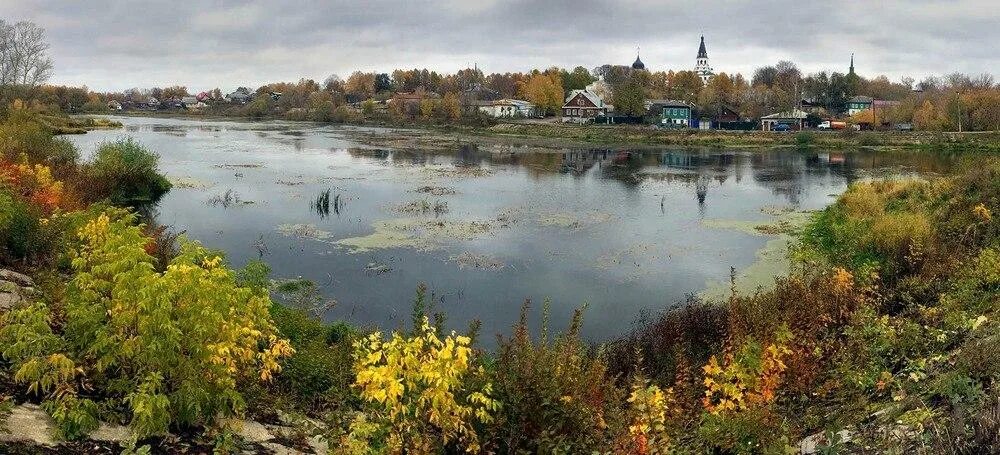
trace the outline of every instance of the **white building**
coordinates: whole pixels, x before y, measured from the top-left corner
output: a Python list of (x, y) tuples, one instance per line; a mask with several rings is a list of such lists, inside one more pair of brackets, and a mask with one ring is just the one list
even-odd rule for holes
[(567, 98), (562, 109), (562, 122), (585, 123), (592, 121), (597, 117), (606, 115), (608, 111), (608, 107), (600, 97), (593, 93), (583, 90), (572, 90), (570, 94)]
[(695, 69), (696, 74), (700, 77), (703, 83), (707, 83), (708, 81), (714, 74), (713, 68), (709, 66), (708, 59), (704, 38), (704, 36), (701, 36), (701, 41), (697, 57), (697, 61)]
[(520, 118), (535, 116), (535, 105), (527, 101), (511, 99), (500, 99), (502, 100), (483, 102), (479, 107), (480, 111), (494, 118)]

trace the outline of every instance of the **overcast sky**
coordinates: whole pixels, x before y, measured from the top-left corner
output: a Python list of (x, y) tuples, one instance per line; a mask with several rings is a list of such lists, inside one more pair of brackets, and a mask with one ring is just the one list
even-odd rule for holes
[(339, 1), (218, 1), (0, 0), (0, 18), (33, 21), (46, 28), (56, 68), (51, 83), (88, 86), (98, 91), (180, 84), (194, 91), (219, 87), (226, 91), (241, 85), (256, 86), (269, 81), (294, 81), (304, 77), (321, 81), (332, 72), (345, 78), (354, 70), (389, 72), (395, 68), (427, 68), (447, 73), (476, 64), (485, 72), (525, 71), (552, 66), (593, 68), (605, 63), (630, 64), (639, 45), (642, 59), (650, 70), (693, 69), (700, 34), (704, 33), (711, 64), (717, 72), (739, 72), (749, 76), (755, 67), (785, 59), (793, 61), (805, 72), (828, 70), (846, 72), (851, 52), (856, 54), (856, 71), (865, 76), (884, 74), (895, 80), (956, 71), (1000, 75), (1000, 5), (997, 0), (935, 1), (864, 0), (788, 1), (547, 0)]

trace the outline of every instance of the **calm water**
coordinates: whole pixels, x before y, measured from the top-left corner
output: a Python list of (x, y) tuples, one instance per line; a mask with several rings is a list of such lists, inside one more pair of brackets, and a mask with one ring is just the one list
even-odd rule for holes
[[(415, 288), (423, 282), (436, 293), (438, 310), (446, 312), (450, 326), (460, 329), (476, 317), (483, 322), (484, 336), (506, 331), (516, 319), (522, 302), (530, 297), (536, 316), (543, 300), (550, 299), (554, 326), (562, 327), (574, 308), (586, 304), (584, 334), (594, 340), (608, 339), (623, 333), (644, 310), (659, 310), (705, 288), (708, 282), (728, 280), (730, 266), (746, 268), (769, 238), (717, 227), (712, 221), (769, 221), (768, 208), (819, 209), (832, 202), (851, 181), (868, 176), (945, 171), (947, 164), (925, 155), (854, 153), (669, 149), (623, 152), (598, 149), (567, 149), (528, 154), (518, 147), (455, 145), (451, 151), (387, 150), (366, 147), (349, 139), (357, 129), (284, 123), (208, 122), (168, 119), (122, 118), (126, 131), (100, 131), (72, 137), (86, 157), (103, 141), (129, 134), (161, 155), (161, 169), (179, 184), (158, 204), (158, 220), (213, 248), (223, 249), (236, 267), (262, 255), (279, 277), (305, 277), (320, 283), (323, 293), (337, 302), (326, 317), (392, 328), (408, 320)], [(417, 214), (399, 206), (418, 200), (440, 208)], [(315, 198), (330, 189), (330, 210), (316, 209)], [(233, 200), (229, 207), (211, 201), (229, 191)], [(421, 187), (437, 188), (431, 193), (416, 192)], [(368, 134), (387, 134), (381, 130), (366, 130)]]

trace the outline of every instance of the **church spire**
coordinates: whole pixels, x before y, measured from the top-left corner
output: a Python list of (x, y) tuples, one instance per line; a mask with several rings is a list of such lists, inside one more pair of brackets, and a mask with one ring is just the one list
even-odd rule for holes
[(704, 37), (702, 34), (698, 54), (696, 62), (695, 71), (701, 79), (703, 83), (707, 83), (710, 78), (714, 75), (713, 69), (709, 65), (707, 52)]
[(851, 58), (849, 70), (849, 74), (855, 74), (854, 63), (854, 53), (852, 53), (851, 56)]

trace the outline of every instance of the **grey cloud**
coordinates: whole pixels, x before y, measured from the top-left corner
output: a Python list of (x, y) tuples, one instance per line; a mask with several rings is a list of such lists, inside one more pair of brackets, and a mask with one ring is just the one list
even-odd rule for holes
[(699, 34), (705, 33), (712, 64), (718, 71), (750, 73), (755, 67), (791, 58), (806, 72), (825, 70), (845, 71), (851, 51), (858, 54), (858, 70), (867, 75), (885, 74), (894, 79), (907, 75), (917, 78), (952, 71), (997, 73), (1000, 59), (994, 43), (1000, 42), (1000, 13), (991, 0), (946, 2), (893, 0), (879, 1), (806, 2), (787, 0), (763, 2), (723, 1), (584, 0), (398, 1), (220, 1), (0, 0), (0, 17), (11, 20), (28, 19), (47, 27), (56, 67), (53, 83), (84, 84), (99, 90), (178, 83), (194, 89), (224, 88), (305, 77), (320, 79), (333, 72), (345, 76), (355, 69), (388, 71), (394, 68), (426, 67), (447, 73), (477, 62), (486, 71), (523, 71), (553, 65), (568, 67), (632, 62), (636, 44), (641, 46), (643, 59), (651, 69), (687, 69), (693, 66)]

